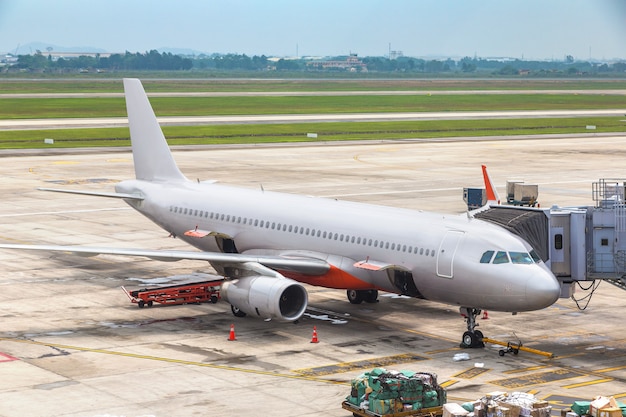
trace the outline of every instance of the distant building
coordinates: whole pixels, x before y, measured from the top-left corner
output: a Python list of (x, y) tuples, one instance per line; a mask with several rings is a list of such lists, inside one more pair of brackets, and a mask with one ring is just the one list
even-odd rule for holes
[(71, 59), (78, 58), (82, 56), (107, 58), (111, 56), (113, 53), (105, 52), (63, 52), (57, 51), (43, 52), (42, 50), (42, 54), (46, 56), (50, 56), (53, 61), (55, 61), (61, 58), (66, 59)]
[(389, 59), (391, 60), (394, 60), (404, 56), (402, 51), (390, 51), (389, 55)]
[(317, 69), (339, 69), (354, 72), (360, 71), (361, 72), (366, 72), (367, 70), (366, 64), (365, 64), (359, 59), (357, 54), (351, 54), (344, 60), (315, 61), (307, 63), (307, 67), (311, 67)]

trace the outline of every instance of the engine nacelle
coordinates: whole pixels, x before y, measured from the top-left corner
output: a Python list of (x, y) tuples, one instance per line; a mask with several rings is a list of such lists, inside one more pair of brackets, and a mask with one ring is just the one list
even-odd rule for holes
[(307, 307), (308, 297), (306, 290), (302, 285), (291, 279), (265, 276), (252, 276), (223, 282), (221, 286), (221, 297), (235, 307), (248, 314), (265, 319), (277, 319), (283, 321), (294, 321), (299, 319), (304, 313)]

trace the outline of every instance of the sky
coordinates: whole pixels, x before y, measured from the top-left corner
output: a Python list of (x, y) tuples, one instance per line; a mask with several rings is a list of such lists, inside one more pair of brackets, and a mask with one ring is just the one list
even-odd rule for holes
[(14, 52), (18, 46), (38, 42), (55, 45), (56, 51), (71, 47), (93, 47), (109, 52), (142, 52), (164, 48), (184, 48), (206, 53), (231, 53), (287, 57), (346, 55), (353, 52), (361, 56), (388, 56), (389, 50), (400, 51), (407, 57), (507, 57), (523, 59), (562, 60), (569, 54), (577, 60), (626, 58), (626, 0), (235, 0), (0, 0), (0, 52)]

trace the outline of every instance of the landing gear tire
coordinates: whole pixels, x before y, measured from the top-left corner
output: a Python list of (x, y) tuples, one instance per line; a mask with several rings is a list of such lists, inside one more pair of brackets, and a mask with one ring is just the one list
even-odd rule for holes
[(378, 290), (347, 290), (347, 297), (351, 304), (360, 304), (364, 301), (367, 303), (374, 303), (378, 302)]
[(231, 310), (234, 316), (239, 317), (245, 317), (247, 314), (238, 308), (232, 305), (231, 306)]
[(476, 332), (471, 332), (467, 331), (463, 334), (462, 341), (462, 347), (477, 347), (479, 340), (477, 335)]
[(378, 301), (378, 291), (376, 290), (368, 290), (364, 291), (364, 301), (367, 303), (377, 303)]
[(474, 329), (479, 325), (476, 322), (476, 317), (481, 314), (481, 310), (473, 308), (461, 307), (460, 312), (465, 318), (467, 325), (467, 331), (463, 334), (461, 343), (459, 347), (466, 348), (480, 348), (484, 347), (483, 338), (483, 333), (479, 330)]
[(347, 297), (350, 303), (353, 304), (361, 304), (364, 300), (364, 298), (362, 292), (358, 290), (347, 290)]

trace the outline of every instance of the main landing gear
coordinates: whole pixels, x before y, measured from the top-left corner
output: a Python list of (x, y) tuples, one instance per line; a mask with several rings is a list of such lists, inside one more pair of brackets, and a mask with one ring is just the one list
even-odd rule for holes
[(364, 301), (368, 303), (374, 303), (378, 302), (378, 290), (347, 290), (347, 298), (351, 304), (359, 304)]
[(466, 348), (480, 348), (484, 347), (483, 338), (483, 333), (479, 330), (474, 329), (479, 325), (476, 322), (476, 317), (482, 313), (480, 309), (465, 307), (461, 307), (460, 310), (461, 315), (464, 317), (467, 324), (467, 331), (463, 334), (461, 343), (459, 347)]

